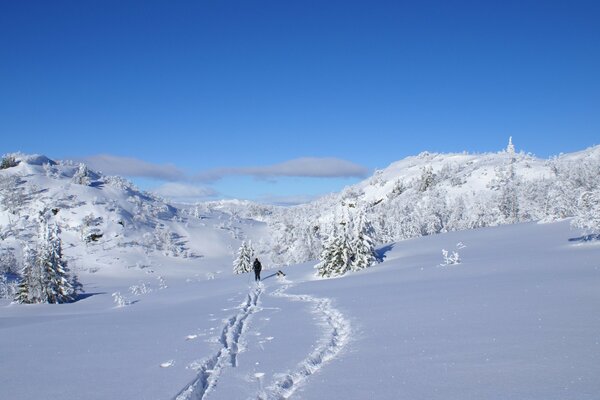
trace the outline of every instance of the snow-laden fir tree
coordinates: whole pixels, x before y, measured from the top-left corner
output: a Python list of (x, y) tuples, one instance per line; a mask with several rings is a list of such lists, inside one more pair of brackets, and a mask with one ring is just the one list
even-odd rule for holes
[(369, 267), (377, 262), (377, 257), (375, 253), (375, 247), (373, 237), (374, 234), (371, 223), (367, 219), (364, 210), (360, 210), (355, 218), (354, 229), (351, 245), (352, 258), (351, 261), (351, 270), (355, 271)]
[(334, 234), (330, 239), (321, 254), (320, 261), (315, 267), (319, 276), (323, 277), (340, 276), (351, 270), (352, 260), (352, 251), (346, 229), (340, 229), (338, 234)]
[(238, 251), (238, 255), (233, 264), (233, 270), (234, 274), (238, 274), (250, 272), (252, 270), (254, 255), (254, 251), (250, 242), (243, 241)]
[(15, 301), (18, 303), (35, 303), (37, 298), (41, 298), (42, 294), (41, 277), (39, 276), (40, 270), (35, 268), (35, 251), (25, 243), (23, 250), (23, 266), (21, 272), (21, 279), (18, 286)]
[(78, 169), (75, 173), (72, 179), (73, 182), (77, 184), (84, 185), (89, 185), (91, 181), (89, 174), (90, 175), (87, 165), (83, 163), (80, 163)]
[(66, 262), (63, 258), (62, 251), (62, 242), (59, 235), (60, 231), (58, 225), (54, 224), (50, 225), (44, 218), (41, 224), (38, 245), (35, 251), (26, 250), (21, 282), (15, 300), (20, 303), (64, 303), (74, 301), (76, 294), (77, 284), (69, 274)]

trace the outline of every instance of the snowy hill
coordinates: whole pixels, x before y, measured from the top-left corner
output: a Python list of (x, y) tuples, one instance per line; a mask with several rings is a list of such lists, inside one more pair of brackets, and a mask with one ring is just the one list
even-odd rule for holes
[(270, 244), (263, 248), (271, 248), (273, 261), (279, 264), (296, 263), (318, 258), (323, 245), (343, 220), (355, 218), (357, 213), (365, 213), (372, 225), (376, 242), (382, 244), (436, 233), (531, 221), (554, 221), (575, 216), (583, 227), (591, 212), (590, 205), (581, 203), (583, 193), (600, 193), (600, 146), (544, 160), (525, 153), (516, 153), (510, 145), (507, 150), (497, 153), (475, 154), (435, 154), (426, 152), (394, 163), (362, 182), (308, 204), (291, 207), (250, 206), (246, 203), (216, 202), (200, 206), (224, 211), (230, 214), (264, 221), (269, 227)]
[[(245, 277), (219, 273), (211, 281), (188, 270), (188, 279), (165, 278), (167, 285), (146, 278), (146, 290), (127, 290), (127, 286), (137, 282), (135, 278), (108, 279), (96, 274), (96, 280), (88, 284), (88, 297), (75, 303), (60, 305), (8, 305), (7, 301), (0, 302), (0, 341), (5, 344), (2, 349), (0, 383), (4, 397), (14, 399), (63, 398), (110, 399), (224, 399), (241, 398), (264, 399), (367, 399), (564, 399), (593, 400), (600, 391), (600, 354), (598, 347), (600, 296), (600, 246), (579, 240), (579, 232), (566, 221), (552, 224), (523, 224), (448, 233), (403, 241), (380, 249), (386, 260), (378, 266), (337, 279), (315, 280), (312, 263), (286, 268), (287, 277), (281, 281), (267, 271), (262, 284), (256, 286)], [(460, 252), (461, 264), (443, 266), (442, 249)], [(117, 308), (110, 294), (119, 290), (131, 304)]]
[[(85, 275), (96, 274), (118, 277), (130, 275), (141, 276), (165, 263), (176, 264), (187, 270), (200, 267), (198, 273), (209, 274), (230, 269), (232, 258), (241, 240), (261, 230), (261, 224), (254, 221), (240, 221), (234, 224), (230, 215), (215, 211), (207, 211), (201, 214), (194, 210), (174, 207), (159, 197), (141, 191), (125, 179), (89, 170), (85, 165), (51, 160), (44, 156), (16, 154), (15, 158), (16, 166), (0, 170), (0, 187), (2, 202), (0, 209), (0, 248), (5, 252), (14, 253), (17, 262), (21, 259), (23, 245), (35, 243), (39, 216), (43, 214), (60, 226), (65, 256), (72, 271), (83, 276), (83, 282), (91, 278)], [(172, 267), (161, 272), (165, 274), (175, 273), (178, 268)]]

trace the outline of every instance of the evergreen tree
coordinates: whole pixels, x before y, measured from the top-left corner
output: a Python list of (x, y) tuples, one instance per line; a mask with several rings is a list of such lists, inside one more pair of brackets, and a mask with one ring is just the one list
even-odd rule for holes
[(78, 169), (75, 173), (72, 179), (73, 182), (77, 184), (85, 185), (89, 185), (91, 181), (89, 174), (90, 175), (87, 165), (83, 163), (80, 163)]
[(322, 277), (329, 277), (342, 275), (351, 270), (352, 254), (349, 241), (346, 235), (335, 235), (330, 241), (321, 254), (321, 262), (314, 267), (318, 270), (318, 275)]
[(364, 211), (360, 211), (356, 219), (356, 221), (353, 238), (351, 245), (352, 249), (351, 271), (355, 271), (369, 267), (377, 262), (377, 257), (375, 253), (375, 247), (373, 237), (373, 230), (371, 224), (366, 218)]
[(40, 236), (37, 251), (26, 250), (22, 277), (15, 300), (20, 303), (62, 303), (74, 301), (76, 293), (76, 288), (81, 287), (75, 279), (69, 275), (67, 265), (62, 254), (62, 242), (59, 235), (60, 231), (56, 224), (50, 226), (47, 221), (43, 220), (40, 227)]
[(238, 274), (250, 272), (252, 270), (252, 266), (254, 255), (254, 251), (252, 247), (250, 242), (243, 241), (241, 246), (238, 251), (238, 255), (233, 264), (233, 270), (234, 274)]
[(15, 299), (16, 302), (25, 304), (34, 303), (36, 298), (41, 295), (40, 280), (34, 274), (35, 260), (36, 258), (35, 251), (25, 244), (23, 251), (23, 267), (21, 271), (21, 279), (17, 287), (17, 291)]

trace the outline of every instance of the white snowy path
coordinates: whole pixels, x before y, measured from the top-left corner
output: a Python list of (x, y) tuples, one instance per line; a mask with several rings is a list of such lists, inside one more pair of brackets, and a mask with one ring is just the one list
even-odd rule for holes
[(305, 295), (287, 294), (286, 290), (291, 286), (290, 281), (282, 285), (279, 280), (271, 279), (251, 290), (247, 300), (240, 308), (240, 312), (226, 322), (220, 341), (222, 346), (216, 354), (202, 362), (198, 369), (198, 378), (177, 396), (175, 400), (204, 399), (226, 399), (239, 398), (280, 400), (289, 398), (298, 388), (306, 384), (309, 377), (323, 367), (340, 352), (349, 340), (350, 325), (341, 313), (333, 307), (329, 298), (321, 298)]
[(219, 340), (221, 347), (216, 353), (203, 362), (197, 368), (198, 377), (180, 393), (175, 400), (204, 399), (216, 385), (220, 375), (227, 366), (236, 367), (238, 363), (237, 359), (240, 348), (240, 339), (245, 330), (250, 316), (257, 311), (259, 304), (259, 300), (263, 290), (260, 284), (256, 288), (251, 290), (245, 301), (240, 307), (240, 311), (234, 316), (228, 319), (223, 329)]

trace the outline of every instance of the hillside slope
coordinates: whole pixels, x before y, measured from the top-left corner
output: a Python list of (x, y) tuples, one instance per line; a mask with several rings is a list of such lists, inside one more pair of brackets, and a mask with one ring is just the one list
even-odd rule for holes
[[(600, 245), (581, 241), (567, 221), (553, 224), (523, 224), (448, 233), (405, 241), (380, 249), (386, 260), (375, 267), (337, 279), (315, 280), (312, 263), (286, 268), (287, 277), (282, 281), (266, 271), (262, 285), (256, 286), (245, 277), (219, 273), (209, 280), (189, 270), (187, 275), (166, 279), (166, 287), (159, 287), (159, 281), (145, 279), (149, 292), (134, 294), (126, 286), (137, 282), (134, 278), (106, 279), (98, 275), (87, 297), (71, 305), (11, 305), (0, 301), (0, 341), (11, 344), (2, 350), (0, 384), (7, 399), (57, 398), (118, 399), (196, 398), (219, 399), (243, 398), (448, 399), (596, 399), (600, 388), (599, 316), (600, 304)], [(442, 266), (442, 248), (460, 252), (461, 264)], [(110, 294), (120, 290), (132, 304), (117, 309)]]

